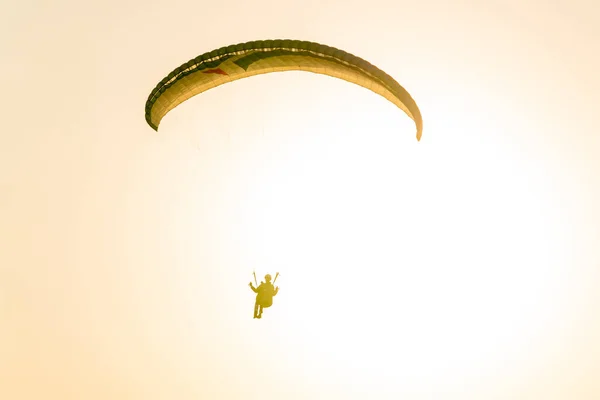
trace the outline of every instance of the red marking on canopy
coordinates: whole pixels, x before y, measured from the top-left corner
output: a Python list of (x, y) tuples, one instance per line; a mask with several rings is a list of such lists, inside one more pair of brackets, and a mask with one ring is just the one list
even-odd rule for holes
[(226, 72), (219, 68), (215, 68), (217, 69), (209, 69), (202, 72), (205, 73), (212, 73), (224, 75), (229, 75)]

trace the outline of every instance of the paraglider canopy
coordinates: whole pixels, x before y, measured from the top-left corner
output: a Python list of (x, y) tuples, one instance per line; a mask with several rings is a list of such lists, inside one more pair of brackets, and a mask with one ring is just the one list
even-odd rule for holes
[(256, 75), (274, 72), (291, 71), (306, 71), (335, 77), (364, 87), (384, 97), (401, 109), (415, 122), (417, 140), (421, 139), (423, 124), (419, 108), (408, 92), (390, 76), (367, 61), (341, 50), (328, 46), (312, 42), (295, 40), (263, 40), (231, 45), (205, 53), (183, 64), (161, 80), (148, 97), (145, 108), (145, 117), (147, 122), (153, 129), (157, 130), (162, 119), (168, 112), (191, 97), (228, 82)]

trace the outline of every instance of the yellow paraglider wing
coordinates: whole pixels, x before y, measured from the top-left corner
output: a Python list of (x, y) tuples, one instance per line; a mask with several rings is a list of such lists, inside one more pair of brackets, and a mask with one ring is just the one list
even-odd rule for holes
[(162, 118), (173, 108), (192, 97), (205, 91), (228, 82), (260, 74), (285, 71), (306, 71), (335, 77), (364, 87), (384, 97), (401, 109), (415, 122), (417, 131), (416, 136), (419, 141), (422, 133), (422, 118), (418, 107), (408, 92), (386, 73), (362, 59), (339, 49), (312, 42), (293, 40), (267, 40), (249, 42), (225, 47), (206, 53), (182, 65), (173, 71), (159, 83), (151, 93), (146, 103), (145, 114), (146, 120), (153, 129), (157, 130)]

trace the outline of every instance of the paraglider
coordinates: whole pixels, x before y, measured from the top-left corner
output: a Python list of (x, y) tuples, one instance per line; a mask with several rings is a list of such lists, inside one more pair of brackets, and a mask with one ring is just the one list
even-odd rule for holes
[[(273, 303), (273, 297), (276, 296), (279, 290), (279, 287), (275, 287), (274, 284), (279, 274), (278, 272), (271, 284), (271, 277), (270, 273), (265, 275), (265, 281), (255, 287), (250, 281), (249, 285), (252, 290), (257, 293), (255, 301), (254, 312), (254, 318), (259, 320), (262, 316), (263, 309), (266, 308), (271, 307)], [(255, 285), (256, 283), (256, 276), (254, 273)]]
[[(145, 118), (150, 127), (157, 131), (162, 119), (172, 110), (185, 101), (212, 88), (240, 79), (266, 73), (290, 71), (305, 71), (337, 78), (363, 87), (382, 96), (403, 111), (415, 123), (417, 140), (421, 139), (423, 127), (422, 117), (419, 108), (413, 98), (399, 83), (386, 73), (363, 59), (339, 49), (314, 42), (295, 40), (259, 40), (227, 46), (203, 54), (181, 65), (161, 80), (151, 92), (147, 99), (145, 107)], [(256, 294), (254, 318), (260, 319), (264, 308), (272, 307), (273, 297), (277, 295), (279, 288), (274, 286), (278, 273), (272, 283), (270, 274), (265, 275), (265, 281), (258, 285), (255, 278), (256, 287), (250, 282), (249, 286)]]
[(409, 93), (389, 75), (363, 59), (341, 50), (318, 43), (296, 40), (261, 40), (227, 46), (203, 54), (181, 65), (160, 81), (150, 94), (145, 105), (145, 117), (147, 122), (154, 130), (158, 130), (160, 122), (168, 112), (192, 97), (208, 90), (226, 83), (256, 75), (274, 72), (293, 71), (304, 71), (331, 76), (362, 86), (384, 97), (406, 113), (415, 122), (417, 140), (421, 139), (423, 124), (419, 108)]

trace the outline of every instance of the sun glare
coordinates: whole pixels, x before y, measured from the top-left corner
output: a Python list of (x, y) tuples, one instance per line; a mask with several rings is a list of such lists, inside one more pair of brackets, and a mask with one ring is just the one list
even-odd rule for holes
[[(556, 195), (541, 170), (537, 170), (489, 124), (480, 125), (469, 116), (435, 110), (440, 122), (431, 122), (421, 143), (414, 138), (414, 125), (394, 107), (360, 88), (300, 75), (297, 94), (287, 86), (284, 93), (274, 89), (261, 101), (272, 106), (265, 115), (252, 116), (265, 127), (258, 132), (243, 130), (245, 115), (220, 125), (204, 120), (195, 139), (204, 151), (216, 151), (221, 160), (212, 172), (220, 177), (223, 210), (230, 208), (221, 224), (224, 246), (233, 249), (225, 275), (243, 282), (254, 268), (259, 274), (280, 272), (281, 292), (266, 317), (277, 322), (281, 348), (290, 358), (312, 355), (320, 365), (311, 367), (316, 377), (328, 370), (327, 379), (360, 385), (355, 376), (384, 385), (402, 381), (406, 389), (424, 380), (455, 387), (462, 379), (481, 378), (492, 370), (498, 376), (515, 376), (515, 370), (528, 368), (525, 356), (531, 357), (545, 331), (557, 328), (564, 290), (560, 240), (567, 240), (560, 230), (544, 228), (562, 224)], [(249, 294), (234, 294), (243, 307), (239, 318), (250, 318)], [(258, 79), (227, 89), (247, 93), (263, 82)], [(480, 135), (476, 149), (468, 143), (484, 125), (486, 135)], [(319, 96), (299, 101), (305, 90), (321, 91)], [(229, 106), (237, 110), (236, 97), (231, 95)], [(285, 75), (268, 79), (285, 81)]]

